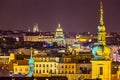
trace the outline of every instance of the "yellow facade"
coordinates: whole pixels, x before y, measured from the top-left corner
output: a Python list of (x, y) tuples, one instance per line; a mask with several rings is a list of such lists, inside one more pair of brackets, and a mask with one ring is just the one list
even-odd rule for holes
[(59, 58), (57, 57), (33, 57), (34, 61), (35, 61), (34, 64), (34, 76), (41, 76), (51, 74), (58, 74), (58, 66)]
[(20, 73), (24, 74), (28, 74), (29, 70), (29, 65), (23, 65), (13, 64), (13, 68), (14, 72), (13, 70), (14, 74), (19, 74)]
[(34, 65), (34, 75), (37, 74), (58, 74), (58, 63), (54, 62), (35, 62)]
[(76, 72), (76, 63), (59, 63), (59, 73), (62, 74), (75, 74)]
[(106, 80), (111, 80), (111, 60), (91, 60), (92, 64), (92, 79), (101, 78), (99, 79)]

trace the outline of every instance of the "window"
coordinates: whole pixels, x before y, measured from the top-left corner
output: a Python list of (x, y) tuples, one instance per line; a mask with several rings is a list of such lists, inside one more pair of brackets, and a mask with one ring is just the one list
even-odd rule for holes
[(39, 64), (39, 67), (41, 67), (41, 64)]
[(41, 70), (39, 70), (39, 73), (41, 73)]
[(43, 70), (43, 73), (45, 73), (45, 70)]
[(65, 74), (67, 74), (67, 71), (65, 71)]
[(52, 68), (52, 63), (51, 66)]
[(43, 64), (43, 67), (45, 67), (45, 64)]
[(38, 70), (36, 70), (36, 73), (38, 73)]
[(48, 67), (48, 64), (45, 66)]
[(56, 74), (56, 70), (55, 68), (55, 72)]
[(72, 65), (72, 68), (74, 68), (74, 65)]
[(14, 70), (17, 71), (17, 68)]
[(20, 71), (22, 71), (22, 68), (20, 68)]
[(74, 74), (74, 71), (71, 72)]
[(67, 65), (65, 65), (65, 68), (67, 68)]
[(38, 64), (36, 64), (36, 67), (38, 67)]
[(48, 73), (48, 69), (46, 72)]
[(71, 65), (69, 65), (69, 68), (71, 68)]
[(71, 72), (72, 71), (69, 71), (69, 75)]
[(56, 67), (56, 64), (54, 64), (54, 67)]
[(28, 71), (28, 68), (26, 68), (25, 71)]
[(100, 75), (104, 74), (103, 73), (103, 67), (100, 67)]
[(50, 69), (50, 73), (52, 73), (52, 69)]

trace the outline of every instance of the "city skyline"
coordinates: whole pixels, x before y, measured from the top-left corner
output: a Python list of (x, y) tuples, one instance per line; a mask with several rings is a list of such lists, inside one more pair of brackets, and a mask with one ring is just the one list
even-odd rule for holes
[[(29, 28), (33, 29), (34, 24), (38, 23), (40, 31), (54, 31), (59, 23), (61, 24), (61, 26), (65, 32), (87, 32), (87, 31), (95, 33), (97, 32), (97, 28), (99, 23), (99, 4), (100, 0), (86, 1), (88, 0), (75, 0), (77, 1), (69, 0), (70, 1), (66, 0), (67, 1), (62, 0), (58, 1), (54, 0), (50, 1), (46, 0), (34, 0), (36, 1), (31, 0), (27, 1), (21, 0), (14, 1), (16, 0), (7, 1), (9, 0), (3, 1), (4, 0), (0, 1), (0, 23), (0, 29), (11, 30), (26, 30)], [(118, 0), (113, 1), (105, 0), (104, 2), (103, 0), (104, 10), (104, 20), (107, 30), (107, 32), (119, 32), (119, 25), (120, 25), (118, 21), (119, 21), (120, 17), (119, 15), (120, 11), (119, 12), (120, 4), (119, 6), (120, 1)]]

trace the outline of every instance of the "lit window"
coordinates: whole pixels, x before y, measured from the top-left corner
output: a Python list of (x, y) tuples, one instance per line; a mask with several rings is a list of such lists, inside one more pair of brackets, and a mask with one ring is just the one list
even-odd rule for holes
[(41, 67), (41, 64), (39, 64), (39, 67)]
[(38, 73), (38, 70), (36, 70), (36, 73)]
[(45, 70), (43, 70), (43, 73), (45, 73)]
[(48, 63), (47, 66), (45, 67), (48, 67)]
[(103, 67), (100, 67), (100, 75), (104, 74), (103, 73)]
[(67, 65), (65, 65), (65, 68), (67, 68)]
[(43, 67), (45, 67), (45, 64), (43, 64)]
[(65, 71), (65, 74), (67, 74), (67, 71)]
[(36, 67), (38, 67), (38, 64), (36, 64)]
[(52, 68), (52, 63), (51, 66)]

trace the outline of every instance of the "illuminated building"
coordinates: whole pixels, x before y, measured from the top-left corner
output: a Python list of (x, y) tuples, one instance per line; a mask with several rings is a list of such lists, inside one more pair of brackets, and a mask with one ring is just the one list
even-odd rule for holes
[(59, 63), (58, 65), (59, 61), (59, 57), (41, 57), (43, 56), (39, 57), (41, 56), (37, 57), (38, 56), (34, 57), (33, 56), (34, 62), (34, 76), (49, 76), (51, 74), (58, 74), (59, 73), (58, 70), (59, 68), (58, 67)]
[(39, 32), (38, 24), (35, 24), (33, 30), (33, 32)]
[(100, 25), (98, 27), (98, 41), (97, 46), (96, 44), (92, 50), (94, 57), (91, 61), (92, 63), (92, 79), (101, 78), (99, 79), (106, 80), (111, 80), (111, 63), (112, 61), (110, 57), (109, 56), (110, 52), (110, 48), (106, 45), (106, 30), (103, 19), (103, 6), (101, 1), (100, 4)]
[(35, 42), (39, 41), (40, 42), (44, 41), (51, 44), (54, 42), (57, 42), (58, 45), (60, 45), (64, 46), (66, 44), (72, 44), (76, 42), (76, 39), (74, 38), (66, 37), (66, 35), (64, 33), (62, 28), (60, 24), (58, 24), (58, 27), (57, 27), (55, 32), (40, 32), (34, 33), (30, 32), (25, 34), (24, 36), (23, 34), (24, 41), (30, 41)]
[(61, 62), (59, 64), (59, 73), (62, 74), (76, 74), (76, 63), (71, 61), (71, 58), (69, 57), (65, 57), (63, 58), (62, 58)]
[(5, 55), (1, 56), (0, 57), (0, 64), (8, 64), (9, 62), (9, 56), (3, 56)]
[(13, 73), (16, 74), (20, 74), (18, 73), (24, 74), (28, 74), (29, 70), (28, 60), (15, 60), (13, 64)]
[(58, 45), (64, 45), (65, 43), (65, 39), (63, 31), (63, 29), (62, 29), (60, 24), (58, 24), (58, 27), (57, 27), (54, 39), (54, 41), (58, 43)]

